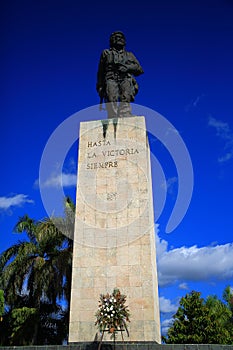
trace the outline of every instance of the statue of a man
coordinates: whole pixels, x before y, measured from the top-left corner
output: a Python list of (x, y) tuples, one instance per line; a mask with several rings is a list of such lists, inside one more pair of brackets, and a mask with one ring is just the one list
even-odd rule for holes
[(130, 102), (134, 101), (134, 98), (138, 91), (138, 86), (134, 77), (143, 73), (143, 70), (140, 64), (132, 52), (128, 52), (125, 50), (126, 40), (124, 34), (119, 31), (113, 32), (110, 37), (110, 49), (103, 50), (100, 59), (98, 68), (96, 89), (101, 99), (101, 103), (105, 100), (108, 114), (108, 118), (128, 117), (132, 115), (131, 110)]

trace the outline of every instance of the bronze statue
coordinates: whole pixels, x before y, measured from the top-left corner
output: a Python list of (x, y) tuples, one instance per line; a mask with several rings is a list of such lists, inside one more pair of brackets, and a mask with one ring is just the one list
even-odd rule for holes
[(138, 76), (144, 72), (140, 64), (132, 52), (128, 52), (125, 50), (126, 40), (124, 34), (119, 31), (113, 32), (110, 37), (110, 49), (103, 50), (100, 59), (98, 68), (96, 89), (100, 97), (100, 106), (104, 100), (105, 101), (108, 114), (108, 118), (128, 117), (132, 116), (130, 102), (134, 101), (134, 98), (138, 91), (138, 85), (134, 77), (134, 76)]

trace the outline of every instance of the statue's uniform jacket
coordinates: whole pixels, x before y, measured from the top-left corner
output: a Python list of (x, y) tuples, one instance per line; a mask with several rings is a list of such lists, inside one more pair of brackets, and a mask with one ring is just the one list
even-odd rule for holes
[(129, 113), (129, 102), (134, 101), (134, 96), (136, 95), (138, 88), (136, 81), (133, 76), (137, 76), (143, 73), (143, 70), (138, 61), (132, 52), (127, 52), (125, 49), (119, 50), (114, 49), (116, 48), (104, 49), (100, 58), (97, 76), (97, 91), (104, 97), (106, 102), (109, 102), (108, 111), (111, 117), (115, 117), (117, 112), (117, 107), (116, 105), (117, 101), (126, 102), (127, 104), (122, 104), (121, 109), (122, 114), (126, 114)]

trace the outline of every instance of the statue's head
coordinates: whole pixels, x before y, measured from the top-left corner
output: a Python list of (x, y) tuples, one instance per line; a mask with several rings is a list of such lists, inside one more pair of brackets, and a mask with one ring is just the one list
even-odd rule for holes
[(110, 37), (110, 46), (111, 48), (122, 49), (124, 48), (126, 44), (126, 40), (124, 35), (123, 32), (119, 31), (116, 31), (112, 33)]

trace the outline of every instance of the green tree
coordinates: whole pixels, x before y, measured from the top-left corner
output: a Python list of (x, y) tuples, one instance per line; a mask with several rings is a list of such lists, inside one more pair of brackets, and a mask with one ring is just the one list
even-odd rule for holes
[[(71, 277), (72, 249), (72, 239), (66, 236), (72, 237), (74, 220), (74, 207), (72, 207), (70, 200), (67, 199), (65, 209), (66, 214), (65, 218), (53, 218), (53, 220), (46, 218), (40, 221), (36, 221), (30, 218), (26, 215), (19, 220), (14, 230), (19, 233), (26, 232), (28, 240), (20, 241), (3, 252), (0, 257), (0, 285), (4, 291), (6, 304), (8, 305), (8, 311), (6, 319), (10, 327), (9, 343), (13, 345), (20, 345), (20, 338), (24, 344), (40, 344), (49, 342), (45, 339), (52, 339), (51, 335), (46, 336), (46, 331), (52, 333), (56, 334), (61, 322), (63, 325), (63, 329), (68, 329), (68, 320)], [(68, 305), (65, 312), (61, 309), (61, 303), (65, 301)], [(64, 228), (66, 234), (70, 230), (68, 235), (62, 234)], [(29, 323), (31, 331), (29, 333), (27, 325)], [(43, 326), (43, 322), (47, 322), (47, 326)], [(59, 339), (60, 344), (63, 339)], [(47, 327), (49, 323), (51, 328)]]
[(2, 317), (4, 313), (4, 294), (3, 290), (0, 290), (0, 322), (2, 321)]
[(186, 294), (186, 296), (181, 298), (179, 307), (176, 313), (173, 317), (174, 322), (168, 331), (167, 337), (163, 337), (164, 342), (168, 344), (178, 344), (176, 343), (185, 344), (232, 344), (230, 333), (226, 327), (226, 322), (230, 315), (224, 304), (214, 298), (210, 298), (206, 301), (201, 297), (201, 293), (194, 291), (190, 293)]
[(223, 294), (223, 298), (224, 300), (227, 304), (233, 315), (233, 291), (231, 287), (229, 286), (227, 286), (224, 291)]
[(223, 294), (223, 299), (226, 303), (228, 308), (230, 311), (230, 316), (227, 322), (227, 328), (228, 328), (231, 335), (232, 342), (233, 344), (233, 291), (231, 287), (229, 286), (227, 286), (224, 291)]
[(11, 331), (10, 338), (10, 342), (14, 344), (21, 345), (26, 345), (28, 344), (28, 340), (31, 339), (34, 329), (33, 325), (37, 322), (38, 314), (37, 310), (34, 308), (23, 307), (21, 308), (14, 308), (12, 311), (10, 321)]

